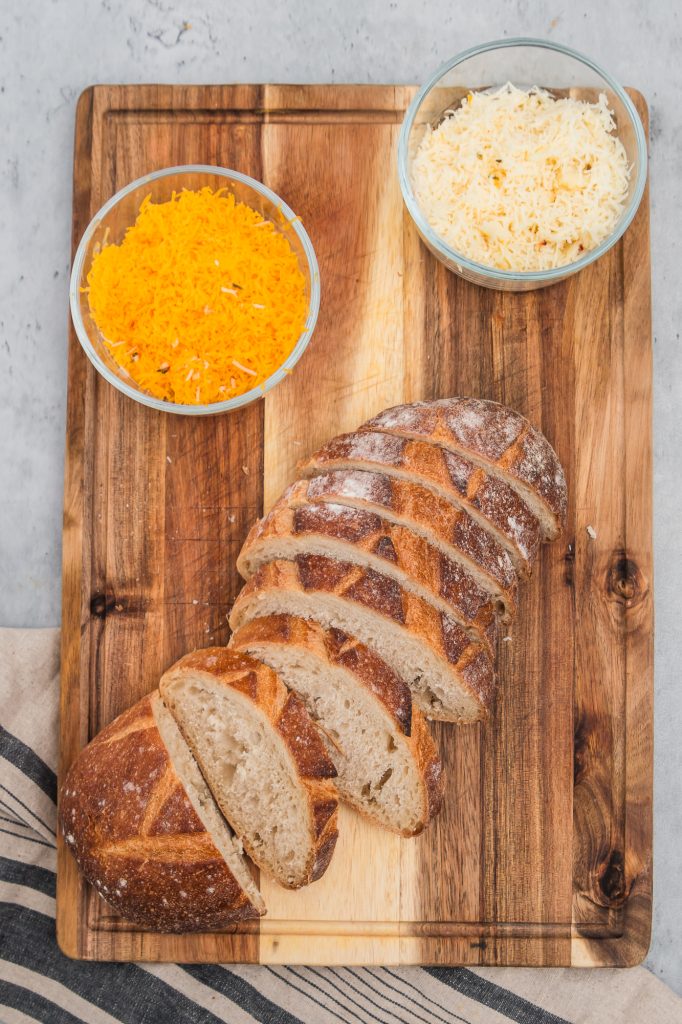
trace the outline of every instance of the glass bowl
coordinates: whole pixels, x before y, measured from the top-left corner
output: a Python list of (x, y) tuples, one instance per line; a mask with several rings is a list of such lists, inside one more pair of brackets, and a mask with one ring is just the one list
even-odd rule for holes
[[(156, 410), (189, 415), (210, 415), (235, 409), (261, 398), (287, 375), (298, 361), (308, 345), (316, 323), (320, 305), (320, 281), (318, 264), (311, 241), (300, 220), (283, 200), (257, 180), (233, 170), (207, 165), (187, 165), (163, 169), (135, 180), (112, 197), (92, 219), (79, 244), (73, 264), (70, 283), (70, 309), (76, 333), (86, 354), (97, 370), (108, 382), (132, 399)], [(134, 223), (143, 199), (149, 194), (156, 203), (169, 200), (173, 191), (197, 190), (206, 186), (215, 189), (226, 188), (272, 223), (289, 240), (305, 279), (308, 312), (303, 330), (288, 358), (263, 384), (222, 402), (193, 405), (176, 403), (157, 398), (142, 390), (130, 376), (112, 357), (90, 313), (87, 294), (84, 290), (94, 254), (104, 242), (116, 243), (121, 241), (128, 227)]]
[[(515, 38), (492, 42), (465, 51), (439, 67), (415, 96), (407, 112), (402, 126), (398, 150), (398, 169), (401, 188), (408, 211), (424, 243), (435, 256), (452, 271), (474, 283), (497, 290), (524, 291), (543, 287), (567, 278), (597, 260), (619, 240), (635, 216), (644, 191), (647, 172), (647, 150), (645, 133), (637, 111), (623, 88), (589, 58), (558, 44), (537, 39)], [(427, 125), (434, 128), (442, 121), (445, 111), (457, 108), (469, 91), (499, 87), (509, 81), (518, 87), (540, 86), (556, 95), (571, 89), (572, 97), (594, 102), (600, 93), (606, 93), (609, 107), (614, 113), (618, 135), (625, 149), (631, 172), (625, 208), (611, 235), (598, 246), (570, 264), (542, 271), (520, 272), (500, 270), (475, 262), (452, 249), (435, 232), (420, 209), (412, 188), (411, 166)]]

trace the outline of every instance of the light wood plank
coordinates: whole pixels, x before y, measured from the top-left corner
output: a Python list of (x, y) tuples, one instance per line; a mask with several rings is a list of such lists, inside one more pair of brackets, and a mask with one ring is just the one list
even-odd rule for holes
[[(395, 162), (397, 127), (389, 122), (357, 126), (268, 124), (263, 128), (264, 180), (297, 211), (305, 210), (304, 222), (316, 248), (323, 290), (319, 324), (309, 348), (289, 379), (268, 395), (265, 402), (264, 503), (266, 510), (295, 477), (296, 462), (333, 434), (348, 430), (386, 406), (402, 402), (405, 359), (402, 307), (402, 240), (393, 227), (401, 218), (402, 201), (397, 182), (384, 171)], [(377, 830), (350, 810), (341, 817), (340, 838), (332, 864), (323, 878), (307, 890), (293, 894), (262, 878), (262, 889), (270, 922), (280, 919), (396, 922), (394, 941), (343, 940), (343, 957), (349, 962), (382, 963), (399, 961), (398, 922), (400, 917), (401, 843), (397, 837)], [(310, 960), (323, 963), (330, 955), (328, 942), (315, 948), (306, 937), (260, 935), (260, 961), (283, 963)], [(268, 107), (278, 108), (277, 91), (268, 98)], [(353, 203), (349, 203), (348, 183), (353, 182)]]

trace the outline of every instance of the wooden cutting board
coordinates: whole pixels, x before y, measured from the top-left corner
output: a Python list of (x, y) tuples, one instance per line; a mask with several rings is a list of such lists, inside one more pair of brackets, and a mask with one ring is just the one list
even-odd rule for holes
[[(293, 374), (262, 402), (228, 416), (199, 419), (155, 413), (123, 397), (97, 376), (70, 333), (63, 563), (62, 774), (88, 739), (157, 682), (162, 671), (189, 649), (228, 641), (227, 613), (240, 585), (234, 559), (250, 525), (294, 477), (295, 461), (332, 436), (397, 402), (459, 394), (493, 398), (520, 410), (549, 436), (566, 470), (571, 498), (565, 539), (544, 549), (532, 580), (523, 589), (512, 642), (499, 644), (499, 696), (486, 726), (435, 726), (448, 774), (447, 797), (441, 818), (418, 840), (400, 840), (343, 811), (337, 855), (323, 880), (296, 894), (261, 879), (269, 914), (263, 921), (222, 933), (170, 937), (143, 931), (117, 918), (81, 880), (69, 852), (59, 849), (57, 921), (59, 945), (69, 956), (94, 959), (336, 964), (628, 965), (641, 961), (648, 946), (651, 914), (652, 759), (652, 549), (650, 261), (648, 195), (623, 241), (590, 269), (562, 284), (522, 295), (480, 290), (450, 274), (424, 250), (403, 207), (396, 174), (396, 142), (411, 88), (334, 86), (97, 87), (84, 92), (78, 106), (75, 147), (73, 239), (76, 244), (90, 217), (117, 189), (146, 172), (182, 163), (211, 163), (238, 169), (266, 182), (302, 216), (320, 259), (323, 298), (313, 342)], [(644, 119), (645, 101), (632, 94)]]

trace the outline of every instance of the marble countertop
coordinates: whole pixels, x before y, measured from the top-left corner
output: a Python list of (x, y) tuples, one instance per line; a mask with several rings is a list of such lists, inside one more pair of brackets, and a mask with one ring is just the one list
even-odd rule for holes
[(0, 626), (39, 626), (59, 623), (62, 480), (65, 409), (67, 300), (69, 266), (72, 152), (75, 103), (82, 89), (95, 82), (415, 82), (451, 54), (483, 40), (516, 35), (550, 37), (591, 55), (624, 83), (641, 89), (650, 104), (654, 329), (656, 653), (655, 904), (654, 935), (647, 965), (682, 994), (682, 907), (680, 857), (682, 830), (682, 692), (677, 676), (677, 573), (682, 562), (682, 532), (678, 529), (682, 482), (679, 455), (682, 355), (679, 342), (682, 307), (679, 266), (682, 231), (682, 128), (678, 110), (682, 87), (682, 9), (674, 1), (645, 4), (632, 0), (556, 4), (542, 0), (481, 0), (464, 6), (447, 0), (346, 0), (343, 4), (326, 0), (252, 0), (246, 5), (213, 0), (27, 0), (4, 11), (0, 29), (0, 378), (3, 382), (0, 413)]

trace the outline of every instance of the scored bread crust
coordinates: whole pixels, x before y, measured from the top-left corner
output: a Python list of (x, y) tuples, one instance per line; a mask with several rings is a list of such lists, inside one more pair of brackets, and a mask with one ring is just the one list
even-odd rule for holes
[(483, 528), (491, 529), (510, 555), (518, 572), (525, 577), (529, 574), (541, 540), (540, 526), (537, 519), (520, 496), (502, 480), (493, 476), (461, 455), (432, 443), (368, 429), (335, 437), (306, 459), (300, 461), (297, 468), (301, 476), (307, 477), (339, 469), (379, 471), (389, 475), (397, 475), (434, 490), (442, 496), (467, 509)]
[[(492, 652), (497, 639), (497, 608), (464, 567), (406, 527), (387, 521), (374, 512), (331, 503), (309, 503), (293, 508), (279, 501), (267, 515), (253, 526), (241, 550), (237, 563), (238, 571), (246, 580), (265, 562), (281, 557), (286, 559), (302, 553), (322, 554), (369, 567), (395, 579), (408, 590), (415, 591), (425, 600), (456, 619), (472, 636), (485, 642)], [(291, 553), (276, 554), (284, 542), (295, 546)]]
[(159, 699), (156, 692), (139, 701), (99, 733), (79, 754), (60, 788), (59, 817), (62, 834), (85, 877), (114, 909), (132, 922), (165, 932), (181, 932), (221, 928), (233, 922), (260, 917), (265, 907), (257, 908), (237, 881), (193, 807), (161, 737), (153, 715), (153, 701)]
[[(305, 595), (330, 594), (342, 598), (359, 609), (370, 611), (373, 615), (396, 627), (417, 641), (438, 660), (455, 685), (465, 691), (477, 706), (476, 720), (486, 718), (493, 698), (495, 684), (493, 662), (486, 646), (469, 638), (459, 624), (402, 587), (395, 581), (372, 570), (322, 556), (301, 555), (292, 560), (278, 560), (266, 563), (251, 577), (236, 599), (230, 614), (230, 627), (234, 632), (247, 621), (261, 617), (258, 610), (261, 598), (271, 591), (300, 593)], [(423, 709), (428, 719), (453, 720), (444, 710), (441, 714), (426, 705)], [(413, 690), (413, 700), (419, 705), (421, 695)], [(304, 617), (315, 618), (313, 605), (310, 615)]]
[[(413, 829), (391, 829), (404, 836), (419, 835), (441, 808), (444, 791), (444, 774), (438, 752), (423, 715), (412, 703), (409, 687), (381, 658), (355, 638), (339, 629), (326, 629), (318, 624), (292, 615), (280, 614), (251, 620), (236, 631), (230, 641), (230, 646), (246, 652), (264, 645), (280, 645), (299, 648), (313, 655), (322, 665), (332, 669), (341, 669), (352, 677), (355, 684), (372, 697), (398, 733), (402, 735), (422, 784), (422, 807), (418, 826)], [(346, 797), (342, 797), (373, 823), (385, 824), (369, 813), (363, 804)]]
[(367, 509), (423, 535), (455, 561), (463, 560), (468, 571), (482, 575), (481, 585), (503, 603), (502, 618), (507, 622), (515, 613), (518, 584), (516, 573), (508, 554), (488, 532), (482, 528), (462, 509), (458, 509), (445, 499), (417, 484), (379, 473), (347, 470), (334, 471), (291, 484), (280, 500), (293, 508), (307, 503), (326, 502)]
[(385, 431), (400, 436), (425, 439), (471, 458), (504, 478), (540, 517), (545, 539), (555, 539), (565, 526), (568, 500), (565, 476), (555, 451), (541, 432), (537, 431), (520, 413), (498, 403), (481, 399), (456, 397), (393, 407), (366, 422), (360, 429)]
[[(204, 676), (242, 694), (262, 713), (269, 725), (283, 741), (295, 770), (297, 784), (303, 789), (309, 811), (309, 852), (301, 879), (288, 887), (295, 888), (319, 879), (329, 865), (338, 836), (338, 795), (333, 781), (336, 771), (316, 728), (299, 697), (288, 690), (273, 670), (245, 654), (228, 648), (214, 647), (190, 652), (164, 673), (160, 683), (160, 692), (182, 731), (182, 724), (175, 709), (174, 685), (188, 681), (197, 676)], [(272, 873), (246, 835), (240, 835), (244, 849), (262, 870)], [(185, 737), (205, 776), (205, 756)]]
[(363, 682), (390, 718), (396, 728), (405, 736), (410, 736), (413, 716), (415, 711), (409, 686), (374, 652), (342, 630), (334, 628), (325, 629), (319, 623), (296, 616), (282, 613), (269, 615), (246, 622), (237, 629), (230, 639), (229, 646), (247, 653), (247, 644), (256, 640), (272, 643), (290, 643), (313, 651), (323, 661), (355, 671), (360, 660), (364, 662), (361, 670)]

